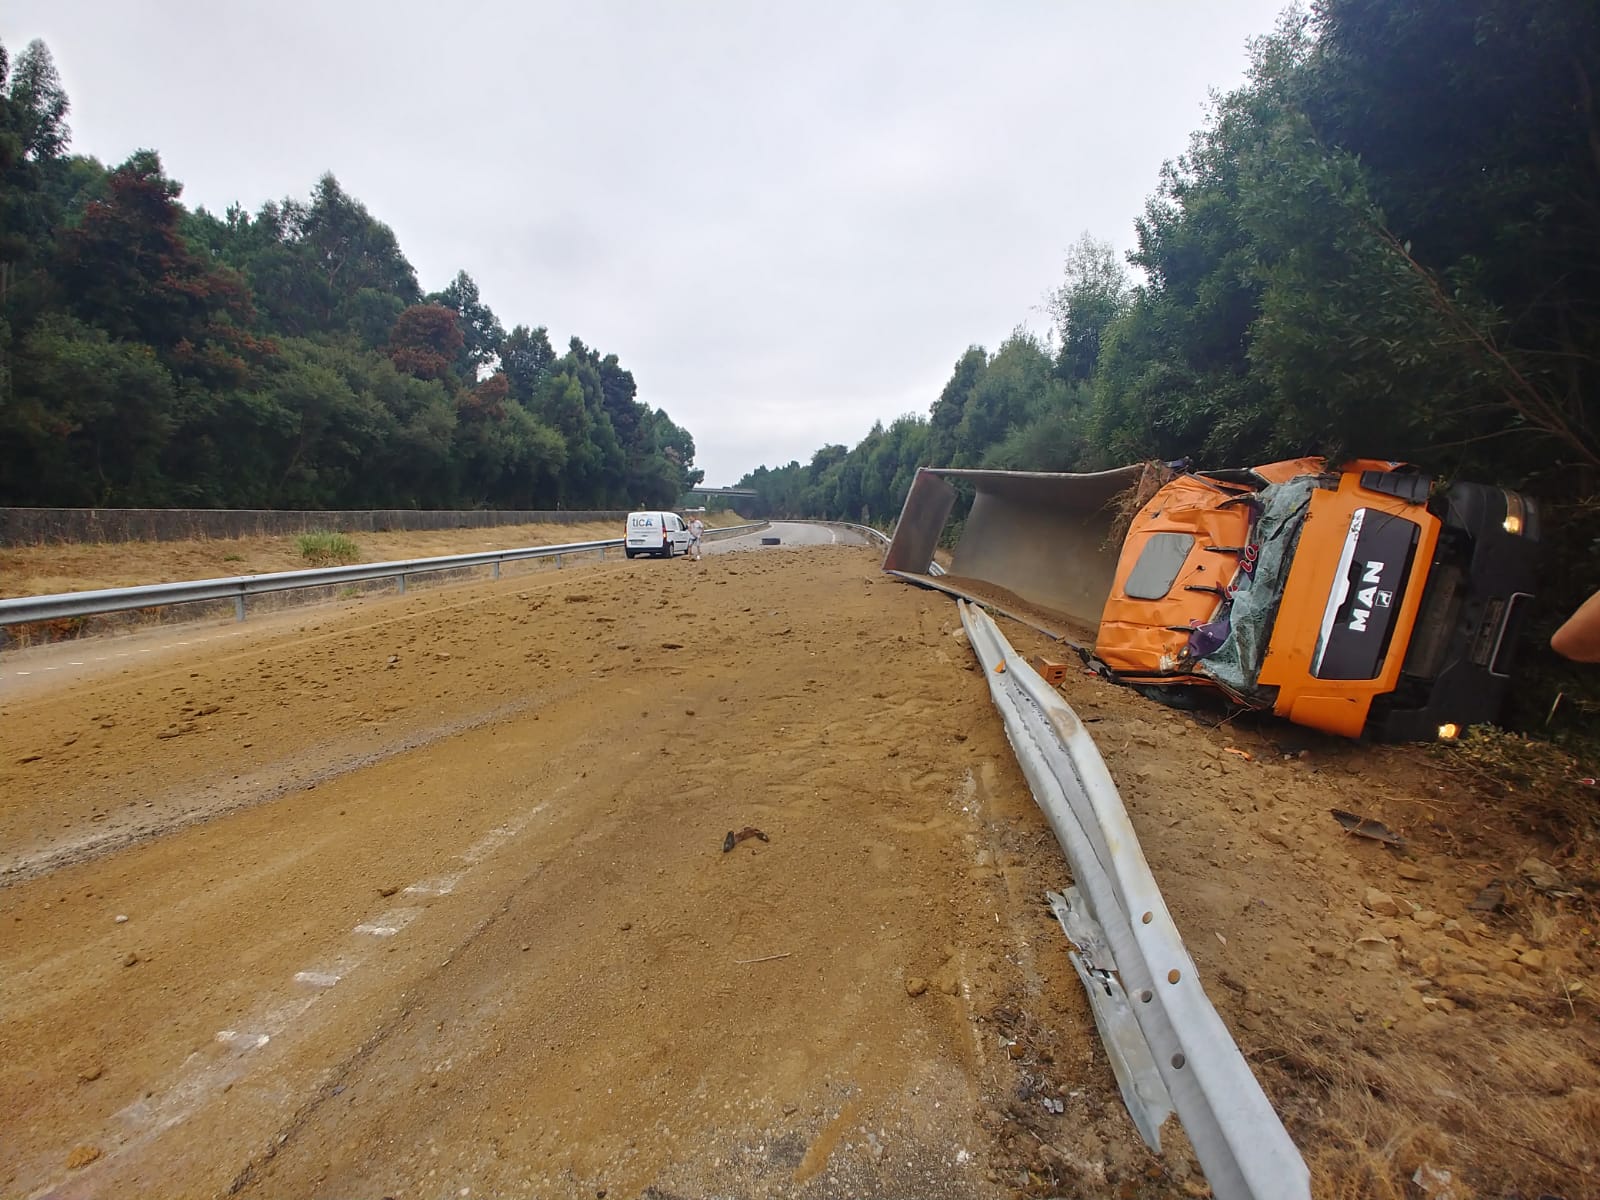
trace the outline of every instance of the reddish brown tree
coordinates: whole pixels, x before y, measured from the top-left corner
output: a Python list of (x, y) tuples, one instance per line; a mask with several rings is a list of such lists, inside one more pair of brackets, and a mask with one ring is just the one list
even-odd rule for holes
[(158, 155), (140, 150), (109, 175), (109, 199), (90, 202), (79, 225), (61, 231), (57, 259), (61, 280), (77, 314), (121, 340), (145, 342), (159, 349), (170, 366), (213, 385), (235, 385), (245, 380), (250, 365), (274, 350), (272, 343), (252, 337), (246, 328), (255, 316), (248, 287), (236, 271), (215, 265), (194, 252), (179, 232), (183, 211), (177, 200), (182, 185), (164, 176)]
[(396, 320), (390, 337), (389, 356), (399, 370), (423, 380), (448, 380), (453, 378), (454, 367), (464, 348), (465, 341), (456, 312), (441, 305), (414, 305), (404, 310)]

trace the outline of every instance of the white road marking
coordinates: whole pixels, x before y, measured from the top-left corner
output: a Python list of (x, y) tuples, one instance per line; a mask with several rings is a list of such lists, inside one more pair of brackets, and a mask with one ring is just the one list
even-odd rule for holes
[(271, 1035), (265, 1033), (241, 1032), (229, 1029), (217, 1031), (215, 1038), (217, 1042), (242, 1051), (254, 1050), (266, 1045), (271, 1039)]
[(389, 910), (372, 921), (358, 924), (354, 927), (353, 932), (366, 935), (385, 938), (395, 936), (422, 912), (418, 908), (396, 908)]
[(451, 894), (462, 878), (464, 871), (420, 881), (404, 888), (404, 894), (441, 896)]
[[(255, 1054), (298, 1022), (324, 994), (364, 961), (370, 951), (340, 954), (320, 966), (296, 972), (292, 981), (303, 989), (299, 996), (266, 998), (238, 1029), (221, 1029), (213, 1036), (216, 1044), (227, 1049), (220, 1052), (195, 1051), (185, 1061), (172, 1085), (162, 1095), (146, 1094), (118, 1111), (114, 1117), (132, 1132), (96, 1161), (72, 1173), (73, 1184), (81, 1187), (108, 1173), (114, 1163), (154, 1142), (162, 1134), (188, 1119), (192, 1114), (251, 1070)], [(549, 801), (534, 806), (509, 824), (496, 827), (459, 857), (467, 867), (455, 873), (420, 881), (404, 890), (409, 894), (448, 895), (471, 868), (523, 830)], [(353, 932), (379, 938), (393, 937), (423, 913), (421, 908), (399, 906), (354, 927)], [(63, 1180), (59, 1178), (30, 1194), (37, 1200), (58, 1195)]]
[(26, 676), (31, 675), (31, 671), (18, 671), (14, 673), (19, 676)]

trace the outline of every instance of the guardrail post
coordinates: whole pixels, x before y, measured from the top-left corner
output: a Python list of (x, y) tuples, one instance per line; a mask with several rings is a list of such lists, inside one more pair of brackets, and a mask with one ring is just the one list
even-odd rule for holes
[(245, 596), (243, 592), (235, 597), (235, 608), (236, 622), (244, 622), (246, 614)]
[(501, 564), (499, 560), (496, 560), (492, 565), (492, 578), (498, 580), (501, 576)]
[(406, 577), (404, 573), (401, 573), (396, 576), (397, 580), (397, 594), (403, 594), (406, 592)]
[(560, 569), (564, 568), (563, 555), (562, 554), (556, 554), (554, 557), (557, 568)]

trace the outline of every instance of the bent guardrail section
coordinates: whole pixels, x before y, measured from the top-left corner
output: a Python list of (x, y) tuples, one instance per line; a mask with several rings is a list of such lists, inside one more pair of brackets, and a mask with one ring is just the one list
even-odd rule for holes
[[(1197, 971), (1159, 892), (1114, 783), (1090, 735), (1065, 700), (1013, 650), (986, 612), (961, 602), (962, 624), (982, 665), (1015, 755), (1071, 866), (1078, 895), (1060, 898), (1067, 908), (1084, 907), (1094, 923), (1078, 946), (1085, 962), (1076, 962), (1103, 1032), (1112, 1021), (1108, 1043), (1122, 1090), (1141, 1133), (1158, 1135), (1166, 1096), (1179, 1115), (1218, 1200), (1310, 1200), (1309, 1171), (1199, 981)], [(1166, 1095), (1151, 1086), (1145, 1062), (1152, 1062)], [(1116, 1009), (1130, 1011), (1136, 1031), (1123, 1019)], [(1112, 1003), (1096, 1002), (1097, 991)]]
[[(296, 589), (337, 585), (396, 577), (403, 592), (407, 576), (456, 569), (489, 566), (497, 579), (501, 563), (545, 557), (560, 559), (569, 554), (598, 553), (602, 558), (606, 549), (622, 546), (624, 538), (595, 541), (333, 567), (40, 596), (0, 599), (0, 626), (103, 614), (200, 601), (234, 600), (237, 620), (245, 619), (244, 601), (249, 596)], [(726, 536), (762, 527), (764, 522), (716, 529), (715, 533)]]

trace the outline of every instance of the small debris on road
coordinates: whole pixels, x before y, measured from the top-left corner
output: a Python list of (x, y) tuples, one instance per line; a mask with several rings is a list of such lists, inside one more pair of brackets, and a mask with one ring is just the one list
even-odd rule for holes
[(80, 1145), (68, 1153), (65, 1164), (68, 1169), (73, 1170), (79, 1169), (92, 1163), (102, 1156), (102, 1152), (98, 1146)]
[(1490, 913), (1502, 911), (1505, 904), (1505, 889), (1498, 879), (1490, 881), (1467, 906), (1469, 911)]
[(1404, 839), (1378, 820), (1362, 817), (1344, 810), (1332, 809), (1330, 813), (1348, 833), (1399, 848), (1405, 845)]
[(1518, 871), (1534, 888), (1544, 892), (1554, 892), (1562, 890), (1565, 886), (1564, 878), (1558, 869), (1536, 857), (1528, 856), (1519, 864)]
[(747, 827), (737, 832), (730, 830), (727, 834), (722, 845), (722, 853), (729, 853), (740, 842), (752, 838), (756, 838), (763, 842), (770, 842), (769, 836), (759, 829), (752, 827)]

